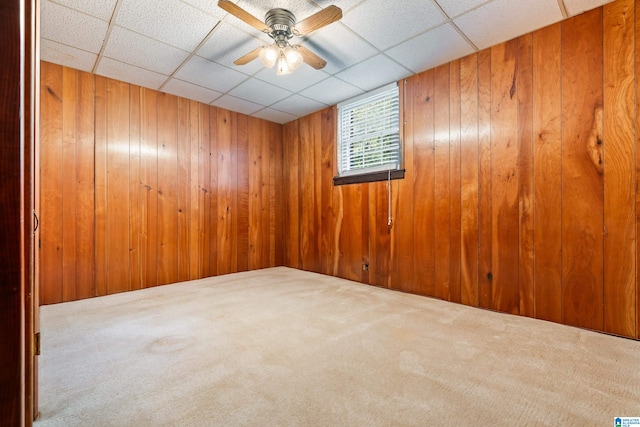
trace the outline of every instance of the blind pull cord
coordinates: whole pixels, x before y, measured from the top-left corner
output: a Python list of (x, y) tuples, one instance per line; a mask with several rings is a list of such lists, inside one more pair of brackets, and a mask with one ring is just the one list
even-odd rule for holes
[(391, 227), (392, 225), (392, 207), (391, 194), (392, 196), (391, 189), (391, 171), (389, 168), (388, 173), (388, 222), (388, 226)]

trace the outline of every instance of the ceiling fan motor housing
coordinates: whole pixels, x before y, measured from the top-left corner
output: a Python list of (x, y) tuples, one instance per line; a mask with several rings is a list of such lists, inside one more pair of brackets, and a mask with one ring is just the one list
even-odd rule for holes
[(277, 8), (268, 11), (265, 16), (265, 23), (273, 30), (269, 34), (271, 37), (277, 40), (290, 40), (294, 35), (292, 30), (296, 22), (295, 17), (292, 12), (285, 9)]

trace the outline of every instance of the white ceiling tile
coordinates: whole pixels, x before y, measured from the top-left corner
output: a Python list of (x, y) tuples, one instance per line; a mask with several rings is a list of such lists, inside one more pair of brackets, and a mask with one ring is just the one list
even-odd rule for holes
[(244, 74), (194, 55), (175, 75), (179, 79), (193, 83), (197, 85), (221, 92), (225, 92), (249, 77)]
[(327, 65), (323, 70), (331, 74), (338, 72), (361, 61), (377, 54), (378, 50), (366, 42), (359, 36), (340, 23), (334, 23), (315, 32), (302, 44), (327, 61)]
[(289, 122), (298, 118), (298, 117), (290, 114), (269, 108), (264, 109), (252, 115), (255, 117), (263, 119), (269, 121), (277, 123), (284, 124)]
[(221, 23), (203, 46), (197, 52), (198, 56), (218, 63), (241, 72), (251, 75), (263, 68), (261, 62), (257, 59), (247, 64), (240, 66), (234, 65), (234, 61), (264, 44), (247, 33), (240, 30), (229, 24)]
[(212, 105), (232, 111), (238, 112), (243, 114), (250, 115), (264, 108), (264, 106), (257, 104), (238, 98), (229, 95), (225, 95), (215, 100)]
[[(389, 56), (411, 70), (415, 73), (423, 71), (464, 56), (474, 52), (473, 47), (448, 23), (414, 38), (385, 52)], [(425, 52), (425, 55), (416, 55), (416, 52)]]
[(108, 28), (108, 23), (94, 17), (54, 3), (44, 0), (41, 5), (41, 37), (63, 44), (94, 53), (99, 53)]
[(271, 108), (299, 116), (304, 116), (325, 108), (327, 105), (318, 102), (299, 95), (293, 95), (272, 105)]
[(412, 74), (409, 70), (397, 64), (386, 56), (381, 54), (356, 65), (336, 75), (339, 78), (353, 85), (366, 91), (369, 91), (390, 83), (397, 81)]
[(364, 91), (341, 80), (334, 77), (331, 77), (307, 89), (300, 92), (300, 94), (327, 105), (333, 105), (360, 94), (364, 92)]
[(603, 5), (610, 2), (612, 0), (564, 0), (565, 5), (570, 16), (574, 16), (584, 12), (595, 8)]
[(51, 0), (54, 2), (71, 8), (98, 18), (108, 22), (111, 19), (117, 0), (102, 0), (98, 1), (76, 0)]
[(447, 14), (449, 18), (453, 18), (459, 15), (469, 11), (474, 8), (478, 6), (492, 0), (436, 0), (437, 2)]
[(172, 77), (161, 89), (164, 92), (208, 104), (222, 95), (222, 93), (202, 87)]
[(115, 24), (143, 34), (184, 50), (192, 51), (205, 37), (215, 25), (217, 21), (209, 15), (179, 0), (123, 0), (117, 16)]
[(215, 18), (218, 21), (222, 19), (227, 13), (222, 9), (218, 7), (218, 0), (181, 0), (186, 3), (203, 11)]
[(62, 65), (86, 72), (91, 72), (97, 58), (96, 54), (91, 53), (65, 45), (46, 39), (41, 39), (41, 54), (40, 58), (42, 60)]
[(285, 98), (292, 94), (289, 91), (257, 79), (252, 79), (244, 82), (229, 92), (232, 95), (258, 104), (268, 106)]
[(343, 14), (347, 12), (363, 0), (309, 0), (316, 4), (321, 8), (325, 8), (331, 5), (334, 5), (341, 8), (343, 12)]
[(96, 74), (145, 87), (156, 90), (167, 80), (167, 76), (127, 64), (108, 58), (102, 58), (98, 67)]
[(104, 51), (104, 56), (152, 71), (163, 74), (169, 75), (188, 57), (189, 53), (174, 47), (126, 29), (117, 26), (113, 28)]
[(557, 0), (545, 0), (518, 2), (517, 7), (512, 0), (495, 0), (453, 20), (456, 24), (480, 50), (508, 40), (561, 20), (562, 16)]
[(365, 0), (343, 17), (342, 22), (351, 28), (381, 50), (386, 49), (416, 35), (445, 22), (445, 17), (437, 6), (430, 0), (415, 0), (396, 2), (385, 0)]
[[(328, 77), (326, 73), (321, 70), (317, 70), (306, 64), (302, 64), (299, 68), (290, 74), (281, 76), (278, 76), (276, 72), (275, 67), (270, 69), (263, 66), (261, 71), (253, 76), (262, 80), (293, 92), (297, 92), (306, 88)], [(261, 64), (260, 60), (257, 61)]]

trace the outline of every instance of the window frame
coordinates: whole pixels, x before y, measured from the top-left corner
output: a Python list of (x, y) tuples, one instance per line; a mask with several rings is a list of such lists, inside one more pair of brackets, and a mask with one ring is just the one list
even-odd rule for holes
[[(341, 185), (357, 183), (376, 182), (391, 179), (403, 179), (405, 170), (403, 168), (404, 153), (403, 134), (403, 91), (400, 89), (404, 87), (400, 82), (395, 82), (349, 99), (337, 104), (336, 113), (337, 126), (336, 127), (336, 149), (337, 173), (334, 179), (334, 185)], [(393, 88), (397, 89), (398, 103), (398, 158), (395, 162), (358, 169), (341, 170), (342, 164), (342, 139), (341, 141), (342, 108), (350, 106), (354, 104), (388, 91)], [(390, 169), (388, 165), (394, 165)]]

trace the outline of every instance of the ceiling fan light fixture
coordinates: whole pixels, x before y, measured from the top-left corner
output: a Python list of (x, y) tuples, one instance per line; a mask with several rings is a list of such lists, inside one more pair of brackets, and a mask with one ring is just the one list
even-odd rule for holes
[(280, 50), (277, 45), (272, 45), (262, 49), (259, 54), (260, 59), (267, 68), (272, 68), (276, 63), (280, 56)]
[(276, 65), (276, 72), (278, 76), (290, 74), (293, 70), (289, 65), (286, 57), (283, 51), (281, 53), (277, 60)]
[(293, 71), (297, 69), (303, 63), (303, 59), (302, 55), (294, 48), (289, 45), (284, 49), (283, 53), (285, 57), (288, 67)]

